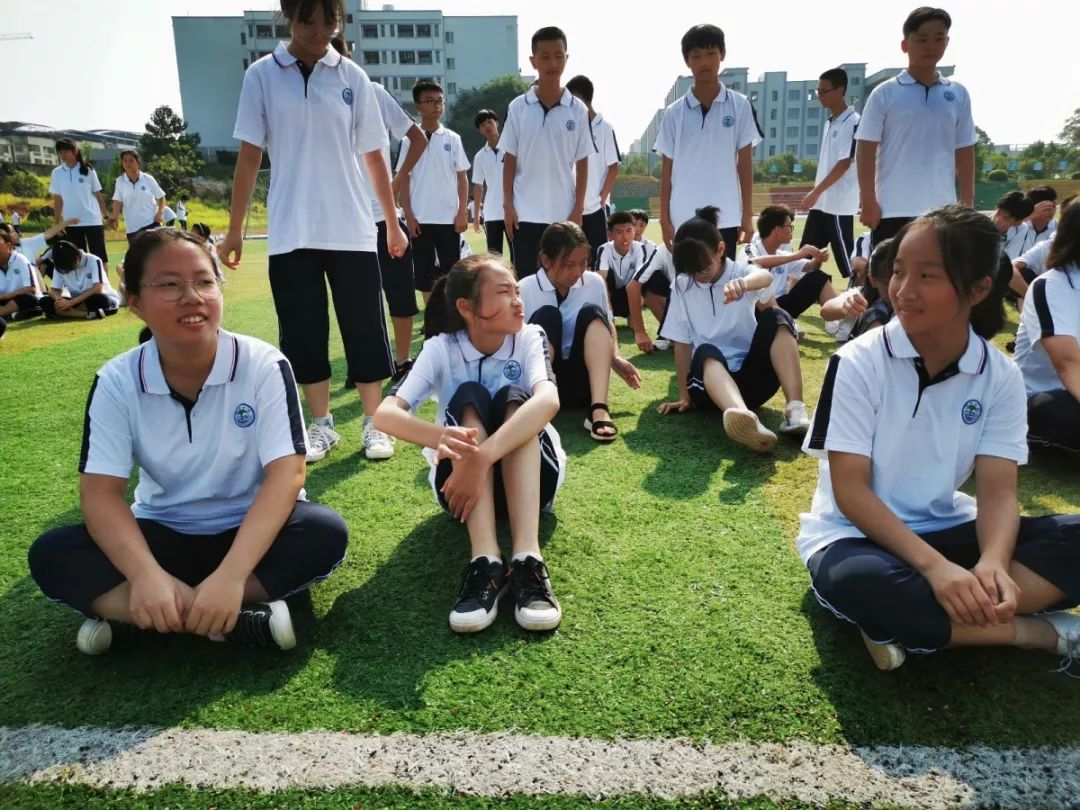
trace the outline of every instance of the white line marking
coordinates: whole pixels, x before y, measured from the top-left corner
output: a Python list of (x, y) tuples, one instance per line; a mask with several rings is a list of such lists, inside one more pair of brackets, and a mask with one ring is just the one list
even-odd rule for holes
[(566, 794), (598, 798), (629, 793), (672, 798), (718, 789), (733, 800), (765, 796), (820, 804), (839, 799), (862, 806), (913, 806), (931, 808), (990, 806), (1028, 807), (1073, 806), (1080, 795), (1080, 748), (993, 749), (978, 747), (959, 749), (912, 746), (850, 748), (801, 742), (702, 744), (681, 740), (607, 740), (502, 734), (360, 735), (339, 732), (263, 733), (218, 730), (61, 728), (41, 725), (22, 728), (0, 728), (0, 782), (77, 783), (97, 788), (151, 790), (176, 781), (197, 788), (248, 788), (266, 792), (290, 788), (334, 789), (349, 786), (395, 786), (444, 789), (484, 796)]

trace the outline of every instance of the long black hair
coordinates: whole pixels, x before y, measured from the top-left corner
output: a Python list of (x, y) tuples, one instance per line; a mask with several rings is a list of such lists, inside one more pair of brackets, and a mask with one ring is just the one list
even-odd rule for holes
[(1074, 199), (1063, 209), (1057, 230), (1047, 260), (1046, 268), (1052, 268), (1064, 271), (1070, 264), (1080, 264), (1080, 199)]
[(676, 232), (673, 242), (672, 258), (676, 274), (694, 275), (707, 269), (712, 265), (713, 259), (724, 243), (717, 225), (719, 210), (716, 206), (706, 206), (695, 211), (695, 216), (683, 223)]
[(93, 167), (90, 161), (83, 156), (80, 148), (73, 139), (64, 137), (59, 139), (55, 142), (55, 151), (59, 154), (60, 151), (65, 150), (74, 151), (76, 160), (80, 167), (79, 171), (81, 175), (86, 176)]

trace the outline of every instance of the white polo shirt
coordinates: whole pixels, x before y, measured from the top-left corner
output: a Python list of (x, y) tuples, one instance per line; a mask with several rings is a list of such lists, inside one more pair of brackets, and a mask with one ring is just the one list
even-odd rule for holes
[[(441, 124), (433, 133), (424, 132), (428, 142), (423, 154), (410, 173), (410, 198), (413, 214), (419, 223), (453, 225), (459, 206), (458, 173), (469, 169), (470, 165), (459, 135)], [(406, 149), (399, 151), (398, 170), (405, 161)]]
[(1053, 243), (1051, 240), (1045, 240), (1030, 248), (1017, 258), (1022, 263), (1037, 276), (1042, 274), (1047, 269), (1046, 265), (1047, 259)]
[(526, 93), (515, 98), (509, 105), (505, 126), (498, 145), (505, 153), (516, 157), (517, 165), (513, 188), (513, 203), (519, 222), (548, 224), (567, 219), (573, 209), (576, 196), (576, 163), (596, 151), (588, 130), (588, 112), (584, 104), (565, 89), (558, 103), (547, 109), (537, 96), (535, 85)]
[(655, 273), (660, 272), (665, 276), (669, 284), (675, 283), (675, 271), (672, 257), (665, 244), (657, 246), (651, 243), (645, 244), (647, 240), (643, 240), (640, 244), (644, 246), (646, 258), (644, 266), (634, 275), (634, 280), (643, 285), (647, 283)]
[(1022, 373), (1028, 395), (1065, 388), (1042, 344), (1044, 338), (1059, 336), (1071, 336), (1080, 343), (1080, 266), (1073, 264), (1066, 269), (1052, 269), (1045, 272), (1033, 281), (1024, 300), (1016, 341), (1014, 358)]
[(16, 291), (29, 287), (34, 288), (34, 295), (40, 295), (41, 292), (36, 274), (30, 262), (21, 254), (13, 250), (9, 257), (6, 268), (0, 268), (0, 295), (8, 295)]
[(589, 123), (590, 133), (595, 150), (588, 155), (588, 182), (583, 213), (588, 214), (594, 213), (602, 208), (601, 193), (609, 168), (620, 163), (621, 159), (613, 127), (598, 112)]
[(135, 517), (156, 520), (176, 531), (191, 534), (213, 534), (240, 526), (263, 482), (265, 466), (279, 458), (306, 453), (307, 440), (296, 384), (289, 363), (277, 349), (255, 338), (220, 331), (216, 360), (195, 404), (173, 394), (163, 373), (155, 339), (110, 360), (98, 371), (88, 400), (79, 472), (128, 479), (134, 463), (140, 468), (132, 508)]
[[(52, 171), (50, 179), (49, 193), (61, 197), (63, 202), (63, 215), (65, 219), (78, 218), (81, 226), (99, 226), (103, 224), (101, 205), (93, 194), (101, 192), (102, 187), (95, 169), (90, 168), (86, 175), (81, 175), (79, 163), (73, 169), (61, 164)], [(18, 213), (13, 213), (12, 224), (19, 224)]]
[[(397, 140), (401, 140), (400, 153), (406, 155), (411, 143), (402, 140), (415, 123), (391, 94), (380, 83), (372, 82), (371, 87), (375, 94), (384, 125), (390, 136)], [(363, 158), (357, 161), (361, 171), (361, 180), (371, 201), (373, 216), (376, 223), (385, 221), (385, 215), (375, 194)], [(382, 150), (388, 172), (392, 171), (392, 163), (390, 154), (389, 143)]]
[(616, 288), (621, 289), (643, 269), (648, 263), (644, 246), (639, 242), (635, 241), (631, 242), (626, 254), (619, 255), (612, 240), (602, 246), (597, 259), (597, 269), (606, 273), (613, 273)]
[(1037, 233), (1029, 220), (1018, 226), (1022, 240), (1018, 249), (1018, 256), (1029, 250), (1035, 246), (1046, 243), (1052, 243), (1057, 229), (1057, 221), (1051, 220), (1043, 231)]
[[(809, 259), (800, 258), (768, 269), (773, 277), (771, 291), (774, 296), (781, 296), (789, 292), (791, 280), (798, 280), (807, 270), (811, 263)], [(791, 251), (781, 248), (774, 254), (770, 254), (764, 246), (759, 234), (755, 234), (751, 241), (747, 243), (744, 249), (747, 260), (751, 260), (761, 257), (790, 255)]]
[(342, 58), (332, 47), (316, 64), (306, 81), (297, 60), (281, 42), (272, 54), (255, 61), (247, 70), (241, 92), (234, 137), (268, 151), (272, 164), (268, 202), (268, 255), (276, 255), (304, 249), (376, 252), (376, 230), (370, 197), (361, 176), (361, 155), (387, 147), (388, 139), (375, 94), (366, 73), (352, 60)]
[(872, 232), (868, 231), (856, 238), (855, 245), (850, 258), (853, 262), (856, 258), (861, 258), (869, 262), (872, 252)]
[(729, 89), (721, 83), (721, 90), (707, 112), (691, 89), (664, 111), (654, 150), (673, 161), (669, 213), (672, 224), (676, 228), (694, 215), (696, 209), (710, 205), (720, 208), (718, 228), (739, 227), (742, 217), (742, 199), (737, 167), (738, 151), (747, 146), (754, 146), (762, 140), (755, 112), (747, 97)]
[(53, 290), (61, 290), (66, 288), (71, 296), (78, 296), (98, 284), (102, 285), (101, 293), (113, 300), (114, 304), (119, 304), (119, 296), (111, 286), (109, 278), (100, 258), (91, 253), (84, 251), (82, 259), (72, 271), (64, 273), (59, 267), (54, 267), (52, 286)]
[(17, 252), (29, 260), (33, 264), (40, 253), (48, 246), (44, 234), (40, 234), (33, 236), (22, 236), (18, 245), (14, 247)]
[(548, 279), (545, 269), (541, 268), (535, 273), (520, 282), (519, 293), (524, 304), (526, 319), (531, 318), (536, 311), (545, 306), (557, 307), (563, 323), (561, 353), (563, 359), (569, 358), (573, 342), (578, 315), (583, 306), (590, 304), (596, 305), (608, 315), (609, 321), (613, 319), (608, 299), (607, 287), (603, 278), (593, 271), (585, 271), (577, 283), (570, 288), (565, 298), (560, 301), (555, 288)]
[(125, 172), (117, 177), (112, 200), (122, 203), (126, 233), (131, 234), (153, 224), (157, 209), (157, 201), (164, 198), (165, 194), (154, 177), (142, 171), (133, 182)]
[(859, 208), (859, 191), (855, 161), (855, 136), (861, 116), (850, 106), (842, 113), (827, 120), (822, 135), (815, 185), (820, 184), (840, 160), (851, 159), (852, 163), (839, 180), (821, 193), (814, 208), (825, 213), (843, 216), (856, 214)]
[(685, 274), (679, 275), (671, 287), (671, 294), (666, 315), (661, 326), (661, 337), (680, 343), (691, 345), (693, 351), (705, 344), (713, 345), (722, 351), (731, 372), (738, 372), (748, 353), (757, 324), (756, 303), (768, 301), (771, 296), (769, 288), (747, 293), (740, 300), (724, 304), (724, 286), (734, 279), (744, 277), (757, 268), (746, 263), (725, 259), (725, 268), (720, 277), (711, 284), (702, 284)]
[(911, 531), (920, 534), (949, 528), (976, 518), (975, 499), (957, 490), (971, 474), (977, 455), (995, 456), (1024, 464), (1027, 459), (1027, 402), (1019, 370), (1004, 354), (970, 330), (967, 349), (957, 363), (933, 380), (927, 379), (921, 359), (896, 318), (885, 326), (869, 332), (839, 348), (829, 362), (812, 425), (802, 449), (820, 460), (818, 482), (810, 511), (800, 515), (799, 553), (804, 563), (819, 550), (840, 539), (865, 537), (838, 507), (831, 485), (828, 451), (852, 453), (871, 459), (870, 483), (874, 493)]
[(964, 86), (942, 75), (930, 88), (920, 84), (905, 70), (895, 77), (877, 86), (866, 100), (856, 138), (878, 143), (876, 162), (876, 193), (884, 218), (918, 216), (936, 207), (957, 202), (955, 153), (957, 149), (975, 145), (977, 138), (968, 92)]
[[(506, 152), (502, 149), (485, 144), (474, 156), (473, 163), (472, 184), (482, 187), (487, 186), (482, 198), (482, 212), (485, 222), (500, 222), (504, 220), (503, 205), (503, 166)], [(479, 215), (474, 211), (474, 217)]]

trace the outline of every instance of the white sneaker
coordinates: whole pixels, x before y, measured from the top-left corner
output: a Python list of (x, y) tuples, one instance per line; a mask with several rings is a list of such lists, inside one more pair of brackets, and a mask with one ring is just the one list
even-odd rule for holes
[(306, 456), (306, 463), (321, 461), (340, 440), (340, 435), (332, 428), (313, 421), (308, 428), (308, 450)]
[(779, 431), (786, 435), (805, 435), (811, 424), (805, 404), (801, 401), (796, 400), (788, 403), (785, 409), (785, 415), (779, 427)]
[(1036, 616), (1050, 623), (1058, 634), (1057, 653), (1069, 659), (1080, 659), (1080, 615), (1065, 611), (1057, 611)]
[(846, 317), (838, 321), (838, 327), (835, 336), (837, 342), (845, 342), (849, 339), (852, 330), (855, 324), (855, 319)]
[(78, 651), (88, 655), (101, 655), (109, 649), (112, 643), (112, 629), (109, 623), (103, 620), (86, 619), (80, 627), (77, 635), (76, 644)]
[(824, 321), (824, 330), (830, 335), (835, 337), (837, 335), (841, 325), (841, 320), (834, 320), (830, 321)]
[(652, 345), (655, 350), (664, 351), (670, 350), (673, 344), (670, 340), (658, 337), (657, 339), (653, 340)]
[(394, 439), (376, 428), (369, 422), (364, 425), (362, 436), (365, 454), (368, 459), (376, 460), (389, 459), (394, 455)]
[(882, 671), (890, 671), (898, 668), (906, 661), (906, 652), (901, 645), (894, 643), (879, 643), (872, 640), (861, 630), (860, 631), (863, 641), (875, 665)]
[(767, 452), (775, 446), (777, 437), (774, 433), (763, 426), (754, 412), (748, 410), (736, 408), (729, 408), (723, 412), (723, 424), (726, 434), (733, 440), (757, 452)]

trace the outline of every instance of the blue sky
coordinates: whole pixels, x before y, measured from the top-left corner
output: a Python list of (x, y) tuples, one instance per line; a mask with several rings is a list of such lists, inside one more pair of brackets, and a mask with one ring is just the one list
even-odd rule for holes
[[(528, 39), (535, 28), (555, 23), (568, 33), (570, 58), (568, 71), (590, 75), (596, 86), (596, 106), (614, 125), (624, 146), (638, 138), (677, 75), (685, 70), (679, 51), (679, 37), (692, 24), (711, 21), (726, 30), (729, 66), (748, 66), (752, 78), (768, 70), (787, 70), (792, 78), (815, 78), (821, 71), (840, 62), (867, 62), (869, 71), (905, 64), (899, 48), (901, 23), (916, 0), (821, 0), (815, 3), (776, 0), (766, 3), (669, 2), (652, 6), (663, 11), (646, 13), (642, 3), (584, 2), (580, 0), (396, 0), (396, 8), (441, 8), (447, 14), (518, 14), (522, 70), (528, 72)], [(0, 41), (0, 71), (8, 90), (2, 118), (70, 128), (120, 128), (140, 131), (153, 108), (164, 103), (181, 108), (170, 18), (175, 15), (232, 15), (246, 8), (278, 8), (272, 0), (116, 0), (98, 5), (74, 0), (3, 0), (4, 32), (30, 32), (34, 39)], [(992, 0), (965, 0), (945, 4), (955, 20), (947, 60), (971, 92), (976, 121), (997, 143), (1023, 143), (1056, 137), (1065, 119), (1080, 105), (1080, 60), (1065, 57), (1076, 52), (1080, 26), (1080, 2), (1042, 2), (1029, 6)]]

